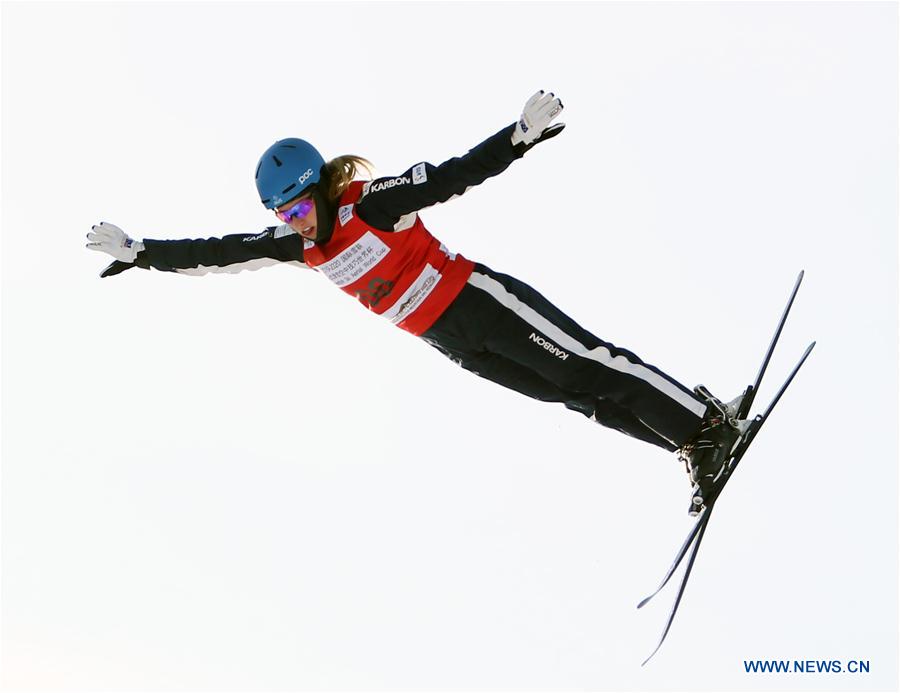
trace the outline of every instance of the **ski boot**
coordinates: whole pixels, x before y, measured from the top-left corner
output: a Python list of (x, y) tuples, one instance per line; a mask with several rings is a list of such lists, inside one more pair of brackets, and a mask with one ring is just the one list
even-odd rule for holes
[(688, 513), (691, 517), (698, 515), (711, 499), (718, 481), (727, 470), (727, 464), (746, 430), (746, 422), (737, 420), (736, 415), (744, 394), (726, 405), (715, 397), (702, 385), (695, 388), (695, 393), (707, 402), (707, 411), (702, 421), (700, 433), (678, 451), (679, 460), (684, 462), (692, 484), (691, 502)]

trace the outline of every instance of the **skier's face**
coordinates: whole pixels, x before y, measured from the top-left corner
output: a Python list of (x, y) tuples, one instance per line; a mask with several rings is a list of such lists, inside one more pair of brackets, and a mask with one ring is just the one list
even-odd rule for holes
[[(301, 217), (296, 216), (292, 217), (288, 223), (291, 228), (301, 236), (310, 240), (315, 240), (317, 235), (317, 219), (315, 205), (303, 216)], [(312, 199), (311, 192), (293, 200), (277, 208), (275, 212), (286, 212), (296, 206), (299, 202)]]

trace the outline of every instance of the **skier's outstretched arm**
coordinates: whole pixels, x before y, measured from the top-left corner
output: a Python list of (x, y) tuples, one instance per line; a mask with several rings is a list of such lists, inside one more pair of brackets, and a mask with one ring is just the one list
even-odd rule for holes
[(116, 259), (101, 272), (101, 277), (111, 276), (133, 267), (198, 275), (213, 272), (235, 273), (244, 270), (253, 270), (281, 262), (290, 262), (303, 265), (302, 239), (287, 224), (268, 228), (256, 234), (230, 234), (221, 238), (135, 241), (113, 224), (102, 222), (89, 232), (87, 248), (107, 253)]
[(559, 134), (565, 124), (549, 124), (563, 109), (561, 101), (552, 93), (546, 94), (541, 90), (528, 100), (518, 121), (507, 126), (460, 157), (451, 158), (437, 167), (428, 162), (418, 163), (398, 176), (378, 178), (366, 184), (357, 206), (358, 215), (367, 223), (382, 230), (400, 230), (405, 226), (401, 217), (460, 195), (487, 179), (500, 173), (537, 143)]

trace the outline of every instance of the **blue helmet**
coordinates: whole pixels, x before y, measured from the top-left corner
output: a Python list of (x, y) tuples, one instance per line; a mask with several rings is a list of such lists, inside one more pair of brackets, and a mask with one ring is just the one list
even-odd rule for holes
[(269, 209), (273, 209), (298, 196), (308, 187), (319, 182), (321, 169), (326, 162), (316, 149), (306, 141), (296, 138), (287, 138), (277, 142), (267, 149), (260, 159), (256, 171), (256, 184), (262, 203)]

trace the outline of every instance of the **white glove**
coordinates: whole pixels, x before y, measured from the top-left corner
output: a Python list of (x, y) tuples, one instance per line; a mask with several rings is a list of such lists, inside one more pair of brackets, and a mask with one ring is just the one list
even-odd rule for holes
[(92, 233), (88, 233), (87, 237), (90, 242), (85, 246), (89, 249), (105, 252), (121, 262), (134, 263), (138, 253), (144, 250), (144, 244), (139, 241), (135, 241), (126, 235), (118, 226), (104, 222), (92, 227)]
[[(532, 96), (526, 103), (521, 116), (511, 137), (512, 144), (515, 146), (519, 144), (531, 145), (536, 142), (548, 127), (550, 123), (563, 109), (563, 103), (552, 93), (546, 94), (541, 90)], [(554, 129), (562, 129), (563, 124), (557, 124)], [(547, 133), (548, 138), (558, 133)]]

